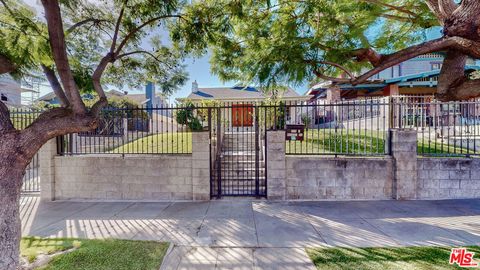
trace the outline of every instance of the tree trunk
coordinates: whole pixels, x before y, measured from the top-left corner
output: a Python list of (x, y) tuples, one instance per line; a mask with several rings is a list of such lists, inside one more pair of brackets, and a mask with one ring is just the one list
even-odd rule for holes
[[(21, 233), (21, 225), (19, 209), (20, 194), (24, 172), (26, 165), (22, 162), (23, 158), (20, 157), (21, 153), (13, 153), (9, 150), (7, 153), (3, 152), (0, 156), (0, 269), (5, 270), (16, 270), (19, 264), (19, 248)], [(10, 145), (3, 140), (2, 140), (2, 144)]]

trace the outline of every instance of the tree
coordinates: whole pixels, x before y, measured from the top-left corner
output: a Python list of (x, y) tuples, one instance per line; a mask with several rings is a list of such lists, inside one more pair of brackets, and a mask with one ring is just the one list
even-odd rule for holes
[[(364, 0), (353, 2), (349, 0), (238, 1), (228, 0), (205, 0), (192, 5), (186, 14), (191, 20), (179, 21), (171, 35), (178, 45), (189, 51), (205, 53), (208, 47), (212, 54), (212, 71), (225, 80), (238, 80), (267, 85), (308, 82), (317, 79), (354, 84), (360, 84), (379, 72), (407, 60), (426, 53), (441, 52), (446, 55), (439, 79), (437, 97), (442, 100), (459, 100), (480, 96), (480, 80), (472, 78), (464, 70), (467, 58), (480, 59), (480, 27), (478, 20), (480, 0), (429, 0), (425, 1), (407, 0)], [(435, 26), (443, 26), (443, 37), (424, 42), (423, 30)]]
[[(109, 71), (113, 75), (119, 70), (130, 71), (130, 76), (143, 72), (139, 77), (146, 76), (172, 90), (186, 79), (179, 62), (180, 54), (159, 43), (159, 39), (153, 42), (155, 47), (147, 48), (142, 44), (145, 38), (168, 21), (181, 18), (179, 11), (181, 7), (177, 1), (132, 0), (112, 1), (103, 1), (99, 4), (92, 1), (62, 1), (60, 5), (58, 0), (42, 0), (46, 22), (35, 18), (32, 10), (17, 0), (0, 0), (0, 73), (36, 70), (42, 70), (46, 76), (62, 106), (44, 112), (26, 128), (21, 130), (15, 129), (10, 119), (9, 108), (0, 101), (0, 269), (16, 269), (18, 265), (20, 232), (19, 203), (22, 178), (26, 167), (41, 146), (54, 137), (70, 133), (88, 131), (94, 129), (98, 126), (100, 112), (107, 103), (102, 80)], [(98, 100), (89, 108), (83, 102), (79, 92), (90, 85), (98, 96)], [(92, 46), (96, 48), (93, 54), (80, 54), (82, 46)], [(95, 32), (84, 34), (90, 29)], [(84, 41), (81, 45), (78, 40)]]

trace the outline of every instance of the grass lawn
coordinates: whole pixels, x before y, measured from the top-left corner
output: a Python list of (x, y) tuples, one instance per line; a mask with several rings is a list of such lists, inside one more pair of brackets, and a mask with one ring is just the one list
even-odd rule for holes
[[(310, 129), (305, 131), (304, 135), (305, 137), (304, 141), (286, 141), (286, 154), (326, 154), (330, 153), (349, 154), (373, 154), (382, 155), (386, 150), (385, 142), (387, 139), (387, 133), (379, 131), (357, 130), (353, 133), (351, 129), (347, 134), (346, 130), (322, 129)], [(130, 142), (115, 148), (109, 151), (111, 153), (147, 154), (178, 153), (191, 153), (192, 149), (192, 132), (175, 132), (173, 133), (162, 133), (150, 135)], [(419, 139), (418, 144), (418, 154), (462, 154), (473, 153), (473, 151), (464, 148), (456, 147), (437, 141), (430, 141)]]
[(147, 269), (158, 270), (162, 262), (164, 256), (168, 248), (168, 243), (148, 241), (114, 240), (96, 240), (78, 239), (56, 238), (49, 239), (45, 238), (40, 238), (28, 237), (21, 240), (21, 255), (27, 258), (30, 262), (34, 261), (39, 254), (50, 254), (70, 249), (75, 247), (76, 249), (72, 252), (56, 256), (42, 269), (67, 269), (72, 270), (76, 269), (87, 270), (92, 269), (99, 270), (116, 269), (136, 269), (140, 270)]
[(150, 135), (133, 141), (120, 146), (115, 148), (110, 151), (112, 153), (132, 153), (130, 154), (141, 153), (141, 154), (148, 153), (156, 154), (163, 153), (192, 153), (192, 132), (176, 132), (174, 133), (162, 133)]
[[(363, 130), (348, 131), (340, 129), (310, 129), (305, 131), (304, 136), (304, 141), (286, 141), (286, 150), (287, 154), (303, 153), (301, 154), (332, 153), (357, 154), (382, 154), (386, 151), (385, 146), (385, 142), (387, 139), (387, 132)], [(434, 154), (443, 154), (447, 153), (452, 154), (460, 154), (473, 153), (473, 151), (464, 148), (456, 147), (437, 141), (431, 141), (423, 140), (419, 137), (417, 144), (417, 150), (419, 154), (423, 153)]]
[[(450, 247), (406, 247), (404, 248), (327, 248), (307, 249), (308, 254), (317, 268), (326, 270), (341, 269), (371, 270), (398, 269), (404, 270), (417, 269), (423, 270), (438, 269), (461, 269), (457, 266), (449, 265)], [(468, 250), (475, 253), (474, 259), (479, 259), (480, 247), (468, 247)]]

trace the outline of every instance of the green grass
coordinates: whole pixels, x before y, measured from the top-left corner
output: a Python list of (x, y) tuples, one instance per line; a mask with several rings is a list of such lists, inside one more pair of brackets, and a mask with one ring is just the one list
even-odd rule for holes
[[(385, 142), (387, 139), (387, 133), (379, 131), (359, 130), (354, 131), (350, 130), (347, 134), (346, 130), (322, 129), (310, 129), (305, 131), (304, 136), (304, 141), (286, 141), (286, 150), (287, 154), (293, 154), (298, 153), (307, 154), (328, 153), (363, 154), (383, 154), (385, 151)], [(419, 138), (417, 145), (417, 150), (419, 154), (425, 153), (428, 154), (462, 154), (473, 153), (473, 151), (464, 148), (456, 147), (437, 141), (432, 141), (429, 143)]]
[(351, 130), (348, 133), (344, 130), (324, 129), (320, 130), (314, 129), (305, 130), (304, 137), (304, 141), (286, 141), (286, 149), (287, 153), (347, 153), (353, 154), (370, 153), (383, 153), (385, 145), (384, 141), (385, 135), (384, 133), (373, 131), (361, 131), (356, 130), (354, 134)]
[[(387, 138), (386, 132), (376, 131), (355, 130), (355, 134), (351, 129), (347, 134), (346, 130), (322, 129), (310, 129), (305, 131), (304, 135), (305, 137), (304, 141), (286, 141), (286, 154), (292, 154), (299, 153), (304, 154), (341, 153), (348, 154), (375, 154), (382, 155), (385, 151), (385, 142)], [(192, 132), (179, 132), (177, 133), (162, 133), (150, 135), (133, 141), (117, 147), (109, 151), (111, 153), (118, 153), (145, 154), (150, 153), (154, 154), (169, 153), (191, 153), (192, 145)], [(428, 142), (419, 138), (417, 150), (419, 154), (460, 154), (473, 153), (473, 151), (464, 148), (456, 147), (437, 141)]]
[(115, 148), (110, 151), (112, 153), (142, 153), (140, 154), (151, 153), (155, 154), (162, 153), (192, 153), (192, 132), (177, 132), (175, 133), (162, 133), (151, 135), (138, 139)]
[[(417, 269), (422, 270), (439, 269), (461, 269), (457, 266), (449, 265), (450, 247), (407, 247), (403, 248), (327, 248), (307, 249), (308, 254), (317, 268), (318, 269), (333, 270), (337, 269), (374, 270), (394, 269), (404, 270)], [(468, 250), (476, 253), (474, 259), (479, 260), (480, 246), (468, 247)]]
[(76, 247), (72, 252), (56, 256), (51, 260), (47, 266), (41, 269), (54, 270), (54, 269), (85, 270), (93, 269), (98, 270), (116, 269), (114, 270), (131, 269), (146, 270), (150, 269), (154, 270), (158, 270), (165, 254), (168, 248), (168, 243), (148, 241), (114, 240), (113, 239), (103, 240), (71, 239), (61, 238), (48, 239), (28, 237), (21, 240), (21, 254), (32, 262), (40, 254), (50, 254)]

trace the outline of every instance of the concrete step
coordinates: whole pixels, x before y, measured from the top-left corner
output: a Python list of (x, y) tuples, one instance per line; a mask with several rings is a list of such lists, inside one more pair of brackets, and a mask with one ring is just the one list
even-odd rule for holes
[[(221, 175), (225, 178), (255, 178), (256, 176), (256, 172), (255, 168), (234, 168), (222, 167), (221, 170)], [(259, 177), (264, 177), (265, 175), (265, 168), (259, 168), (258, 173)]]
[[(221, 159), (221, 165), (224, 166), (229, 166), (236, 164), (241, 165), (245, 165), (246, 168), (251, 167), (253, 163), (253, 167), (256, 161), (254, 159), (250, 160), (242, 160), (234, 161), (226, 159)], [(265, 168), (265, 161), (261, 159), (259, 161), (259, 167), (261, 168)]]

